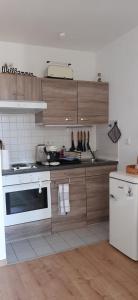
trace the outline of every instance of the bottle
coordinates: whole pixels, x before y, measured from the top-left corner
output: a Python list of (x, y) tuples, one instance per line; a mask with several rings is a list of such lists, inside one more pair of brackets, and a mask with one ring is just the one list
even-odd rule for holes
[(66, 150), (64, 145), (63, 145), (60, 151), (60, 158), (64, 158), (65, 153), (65, 149)]

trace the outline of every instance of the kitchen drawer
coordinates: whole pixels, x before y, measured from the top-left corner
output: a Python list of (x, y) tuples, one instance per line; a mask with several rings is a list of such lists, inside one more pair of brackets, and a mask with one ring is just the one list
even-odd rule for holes
[(69, 169), (53, 171), (50, 172), (50, 176), (51, 180), (64, 179), (69, 179), (74, 180), (71, 178), (76, 177), (76, 178), (81, 177), (85, 177), (85, 168), (76, 168), (74, 169)]
[(111, 172), (116, 170), (116, 165), (105, 165), (107, 166), (102, 166), (90, 167), (86, 168), (86, 177), (105, 174), (109, 174)]
[(85, 185), (85, 177), (76, 177), (78, 178), (74, 177), (68, 177), (66, 178), (59, 179), (55, 179), (53, 180), (52, 178), (51, 187), (52, 188), (58, 188), (59, 184), (64, 184), (68, 183), (70, 185), (75, 185), (79, 184), (81, 187), (81, 185)]

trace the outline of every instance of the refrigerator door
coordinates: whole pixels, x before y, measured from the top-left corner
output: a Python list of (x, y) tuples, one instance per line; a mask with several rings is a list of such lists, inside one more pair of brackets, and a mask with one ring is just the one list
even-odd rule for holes
[(138, 185), (131, 183), (111, 178), (110, 177), (110, 195), (109, 214), (110, 218), (109, 229), (109, 241), (111, 245), (112, 245), (125, 254), (134, 260), (138, 260)]

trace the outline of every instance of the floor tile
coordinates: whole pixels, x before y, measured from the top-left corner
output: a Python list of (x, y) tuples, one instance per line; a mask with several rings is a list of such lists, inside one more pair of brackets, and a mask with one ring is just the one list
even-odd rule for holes
[(7, 261), (9, 264), (16, 263), (18, 260), (12, 247), (11, 243), (8, 243), (6, 246), (6, 251)]
[(73, 247), (77, 247), (80, 246), (85, 245), (85, 242), (73, 231), (63, 231), (65, 232), (61, 232), (59, 233), (62, 238), (67, 242), (69, 246), (73, 248)]
[(56, 252), (67, 250), (70, 248), (68, 243), (66, 243), (66, 241), (58, 234), (54, 234), (50, 236), (45, 238), (48, 243), (53, 249)]
[(100, 233), (108, 231), (108, 227), (105, 226), (108, 226), (104, 224), (106, 223), (98, 223), (94, 224), (88, 225), (88, 230), (92, 231), (93, 233), (97, 233), (102, 232)]
[(40, 236), (41, 237), (32, 238), (28, 239), (29, 243), (31, 244), (31, 246), (35, 252), (38, 256), (43, 256), (51, 254), (55, 253), (54, 252), (54, 250), (52, 248), (43, 236), (42, 237)]
[(18, 261), (23, 261), (35, 258), (36, 257), (49, 255), (58, 252), (65, 251), (71, 249), (88, 244), (93, 244), (98, 242), (102, 240), (109, 240), (109, 222), (101, 222), (103, 223), (92, 224), (87, 226), (83, 228), (52, 234), (48, 236), (43, 235), (30, 238), (31, 239), (26, 239), (9, 243), (8, 242), (6, 247), (7, 255), (7, 260), (9, 264), (15, 263)]
[(73, 232), (74, 232), (81, 238), (88, 236), (92, 236), (93, 232), (92, 234), (92, 231), (87, 229), (87, 227), (83, 228), (81, 228), (73, 230)]
[(37, 256), (36, 254), (29, 243), (28, 240), (21, 240), (23, 241), (14, 242), (13, 241), (12, 246), (19, 261), (20, 259), (21, 261), (31, 259), (36, 257)]

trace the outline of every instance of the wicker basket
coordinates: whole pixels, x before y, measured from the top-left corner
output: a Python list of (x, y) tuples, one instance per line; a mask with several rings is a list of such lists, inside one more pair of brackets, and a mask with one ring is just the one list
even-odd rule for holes
[(126, 168), (126, 172), (130, 174), (137, 175), (138, 175), (138, 168), (136, 166), (138, 165), (128, 165)]

